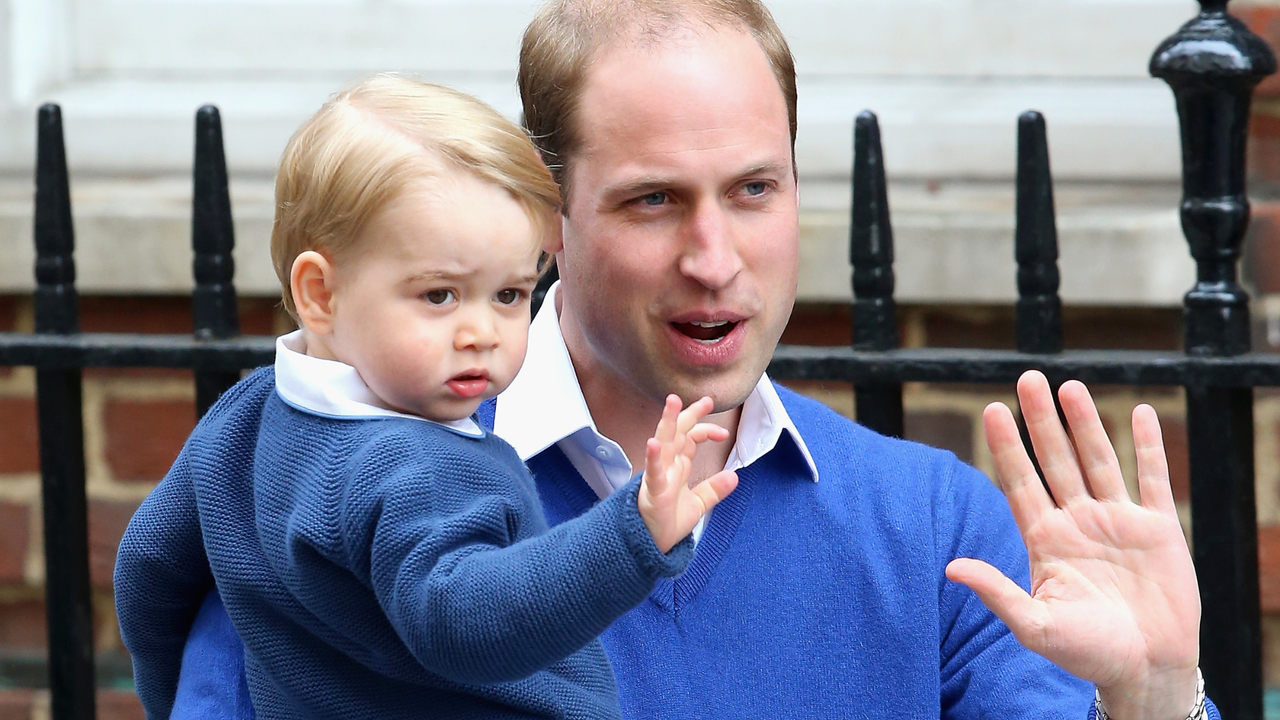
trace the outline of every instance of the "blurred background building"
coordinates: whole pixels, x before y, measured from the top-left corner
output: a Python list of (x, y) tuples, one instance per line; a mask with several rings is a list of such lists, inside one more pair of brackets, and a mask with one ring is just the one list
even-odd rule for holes
[[(877, 111), (882, 125), (895, 233), (902, 343), (911, 346), (1013, 347), (1013, 181), (1017, 115), (1030, 108), (1046, 114), (1055, 176), (1068, 347), (1181, 349), (1180, 303), (1195, 274), (1176, 214), (1180, 165), (1177, 120), (1171, 91), (1146, 73), (1151, 51), (1198, 10), (1193, 0), (773, 0), (769, 4), (792, 44), (800, 77), (798, 160), (802, 192), (802, 268), (798, 306), (784, 342), (839, 345), (850, 341), (848, 226), (853, 116), (863, 108)], [(194, 110), (206, 102), (222, 109), (237, 235), (237, 277), (245, 333), (272, 334), (288, 330), (267, 252), (275, 163), (293, 129), (332, 93), (364, 74), (403, 71), (470, 91), (518, 120), (514, 77), (520, 36), (537, 0), (0, 0), (0, 330), (32, 329), (32, 184), (36, 107), (47, 100), (62, 104), (71, 171), (84, 330), (189, 333), (191, 168)], [(101, 718), (140, 717), (112, 611), (110, 578), (116, 544), (135, 506), (163, 475), (195, 421), (190, 375), (172, 371), (89, 371), (84, 387)], [(32, 371), (0, 369), (0, 720), (45, 718), (43, 574)], [(1256, 96), (1250, 151), (1254, 220), (1246, 250), (1246, 277), (1255, 295), (1255, 349), (1280, 349), (1280, 201), (1280, 133), (1280, 80), (1272, 79)], [(1269, 685), (1280, 687), (1280, 396), (1259, 391), (1257, 410), (1258, 503)], [(1012, 399), (1012, 388), (916, 385), (906, 391), (908, 435), (945, 448), (991, 472), (977, 417), (987, 401)], [(1177, 497), (1187, 498), (1186, 444), (1181, 391), (1097, 388), (1105, 420), (1127, 468), (1133, 466), (1127, 413), (1137, 401), (1152, 402), (1163, 415)], [(1233, 12), (1280, 48), (1280, 0), (1231, 3)], [(853, 401), (850, 387), (809, 385), (801, 387), (849, 415)]]

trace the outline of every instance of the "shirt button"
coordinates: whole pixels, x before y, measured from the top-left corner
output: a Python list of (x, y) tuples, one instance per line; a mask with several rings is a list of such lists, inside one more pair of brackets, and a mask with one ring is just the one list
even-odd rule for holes
[(599, 459), (604, 460), (608, 460), (611, 454), (608, 448), (599, 445), (596, 449), (595, 453)]

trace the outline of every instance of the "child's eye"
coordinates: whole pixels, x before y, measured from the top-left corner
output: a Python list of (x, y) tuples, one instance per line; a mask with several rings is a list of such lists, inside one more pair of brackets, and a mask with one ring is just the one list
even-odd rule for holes
[(523, 291), (516, 289), (505, 289), (498, 292), (495, 296), (495, 300), (502, 305), (515, 305), (523, 299), (524, 295)]
[(454, 291), (446, 289), (435, 289), (423, 293), (422, 297), (428, 302), (434, 305), (445, 305), (453, 302), (456, 298)]

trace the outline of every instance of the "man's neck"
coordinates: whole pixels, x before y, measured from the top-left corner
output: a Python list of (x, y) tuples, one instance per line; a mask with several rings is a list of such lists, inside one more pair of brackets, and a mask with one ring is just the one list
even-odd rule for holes
[[(631, 382), (598, 361), (574, 329), (565, 327), (565, 314), (560, 312), (561, 328), (569, 355), (586, 404), (598, 431), (618, 444), (622, 448), (636, 473), (644, 469), (646, 442), (653, 436), (661, 417), (665, 398), (650, 398), (639, 392)], [(720, 443), (703, 443), (693, 461), (690, 485), (696, 484), (724, 468), (734, 445), (742, 409), (740, 405), (729, 410), (708, 416), (704, 421), (719, 425), (729, 430), (729, 439)]]

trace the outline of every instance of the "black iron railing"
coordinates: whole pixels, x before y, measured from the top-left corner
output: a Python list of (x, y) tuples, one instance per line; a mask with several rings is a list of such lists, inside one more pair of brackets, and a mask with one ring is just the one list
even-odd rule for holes
[[(1016, 350), (898, 349), (893, 266), (893, 239), (879, 130), (875, 116), (864, 112), (855, 121), (851, 250), (855, 338), (851, 348), (779, 347), (769, 368), (774, 378), (846, 381), (855, 387), (857, 421), (888, 435), (903, 435), (903, 382), (1013, 383), (1024, 370), (1038, 367), (1057, 385), (1072, 377), (1094, 384), (1186, 387), (1195, 560), (1203, 599), (1202, 664), (1209, 692), (1228, 719), (1259, 720), (1262, 716), (1261, 646), (1254, 485), (1252, 387), (1280, 385), (1280, 355), (1249, 353), (1248, 297), (1236, 282), (1236, 268), (1248, 214), (1244, 183), (1244, 148), (1253, 87), (1276, 68), (1272, 51), (1225, 12), (1225, 0), (1201, 0), (1201, 13), (1155, 51), (1150, 71), (1173, 87), (1181, 120), (1184, 194), (1181, 220), (1197, 265), (1197, 281), (1185, 300), (1186, 352), (1063, 351), (1055, 221), (1045, 121), (1032, 111), (1018, 118), (1016, 261), (1018, 268)], [(55, 720), (89, 720), (95, 715), (80, 373), (87, 367), (160, 367), (194, 369), (198, 412), (202, 414), (247, 369), (272, 362), (273, 340), (265, 337), (239, 337), (232, 251), (234, 243), (220, 120), (216, 108), (204, 107), (197, 114), (192, 242), (194, 250), (193, 336), (79, 333), (70, 195), (59, 108), (50, 105), (40, 108), (35, 212), (36, 274), (36, 334), (0, 333), (0, 365), (36, 367), (44, 521), (52, 715)]]

